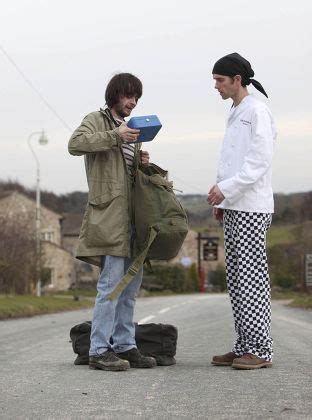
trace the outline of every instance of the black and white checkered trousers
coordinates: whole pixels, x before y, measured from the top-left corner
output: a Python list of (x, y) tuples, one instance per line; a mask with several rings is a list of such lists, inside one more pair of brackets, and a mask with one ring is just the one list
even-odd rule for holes
[(273, 341), (270, 335), (271, 313), (270, 284), (266, 251), (266, 233), (271, 224), (272, 215), (268, 213), (256, 213), (231, 210), (225, 210), (223, 219), (227, 284), (233, 312), (236, 338), (232, 351), (239, 355), (250, 353), (271, 362), (273, 353), (272, 348)]

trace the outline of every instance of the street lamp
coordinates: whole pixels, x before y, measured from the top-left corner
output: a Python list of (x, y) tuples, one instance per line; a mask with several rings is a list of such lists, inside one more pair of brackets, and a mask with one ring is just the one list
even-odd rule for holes
[(40, 135), (38, 141), (40, 145), (45, 145), (49, 142), (43, 130), (39, 132), (34, 132), (30, 134), (27, 140), (31, 151), (35, 159), (37, 167), (36, 192), (36, 286), (37, 296), (40, 297), (41, 295), (41, 239), (40, 224), (41, 220), (40, 213), (40, 166), (39, 161), (32, 147), (31, 143), (31, 139), (36, 135)]

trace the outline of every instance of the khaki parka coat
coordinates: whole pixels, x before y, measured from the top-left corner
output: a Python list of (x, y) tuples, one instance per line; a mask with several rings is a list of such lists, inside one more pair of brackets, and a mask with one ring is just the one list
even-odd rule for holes
[[(82, 223), (76, 257), (89, 263), (100, 266), (101, 255), (109, 255), (127, 257), (131, 256), (130, 244), (131, 230), (131, 192), (132, 188), (131, 181), (122, 149), (122, 139), (119, 134), (119, 130), (109, 112), (102, 110), (88, 114), (83, 120), (81, 124), (74, 132), (69, 141), (68, 149), (70, 154), (78, 156), (84, 155), (86, 173), (89, 190), (88, 201)], [(138, 161), (138, 155), (141, 144), (135, 144), (135, 161)]]

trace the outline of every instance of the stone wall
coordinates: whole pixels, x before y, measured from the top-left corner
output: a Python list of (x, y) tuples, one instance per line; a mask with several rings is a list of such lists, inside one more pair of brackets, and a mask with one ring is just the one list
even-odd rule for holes
[(71, 285), (75, 283), (76, 279), (76, 271), (75, 262), (71, 254), (67, 251), (59, 247), (52, 243), (44, 242), (42, 245), (42, 253), (43, 255), (44, 269), (51, 269), (51, 283), (46, 285), (44, 288), (50, 290), (68, 290)]
[(78, 287), (87, 288), (90, 282), (90, 287), (94, 287), (97, 282), (99, 274), (99, 270), (98, 267), (88, 264), (75, 258), (75, 254), (78, 242), (78, 235), (64, 235), (62, 239), (63, 248), (64, 248), (71, 253), (75, 262), (76, 271), (76, 275), (78, 283)]
[[(46, 279), (50, 278), (50, 285), (45, 286), (47, 289), (58, 290), (67, 290), (76, 280), (77, 269), (75, 265), (75, 259), (70, 252), (62, 248), (61, 228), (60, 221), (62, 216), (41, 206), (41, 236), (42, 258), (42, 279)], [(21, 193), (15, 191), (3, 194), (0, 198), (0, 215), (16, 225), (18, 225), (35, 238), (36, 230), (36, 202)]]
[[(24, 195), (15, 191), (1, 198), (0, 203), (0, 213), (9, 219), (20, 224), (30, 232), (28, 233), (35, 235), (36, 225), (36, 202)], [(53, 212), (42, 206), (40, 207), (41, 221), (41, 234), (42, 240), (47, 240), (61, 246), (61, 228), (60, 223), (61, 215)]]

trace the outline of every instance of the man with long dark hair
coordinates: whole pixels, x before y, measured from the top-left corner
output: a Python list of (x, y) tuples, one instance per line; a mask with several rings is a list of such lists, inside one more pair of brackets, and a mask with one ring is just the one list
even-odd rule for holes
[(266, 252), (266, 232), (270, 225), (274, 208), (271, 181), (273, 147), (276, 134), (273, 118), (267, 106), (248, 92), (247, 87), (250, 83), (263, 94), (268, 96), (261, 84), (252, 78), (254, 73), (249, 62), (237, 53), (232, 53), (218, 60), (215, 64), (212, 72), (216, 88), (223, 99), (232, 99), (233, 104), (229, 114), (218, 170), (217, 183), (209, 190), (208, 201), (214, 207), (213, 212), (217, 220), (223, 221), (224, 231), (227, 284), (232, 306), (236, 335), (236, 340), (231, 352), (218, 356), (214, 356), (212, 361), (214, 365), (231, 366), (238, 369), (254, 369), (272, 366), (272, 340), (270, 334), (271, 313), (270, 296), (270, 283)]
[(84, 155), (87, 179), (89, 188), (88, 202), (82, 224), (76, 257), (92, 264), (98, 265), (101, 269), (97, 287), (98, 291), (93, 314), (89, 360), (89, 367), (95, 369), (123, 371), (131, 367), (150, 368), (156, 365), (155, 358), (142, 356), (136, 347), (133, 317), (136, 296), (142, 280), (142, 269), (137, 273), (132, 281), (113, 302), (108, 297), (126, 272), (131, 263), (131, 246), (134, 235), (131, 204), (133, 168), (135, 164), (144, 165), (149, 164), (149, 154), (140, 150), (140, 144), (130, 144), (137, 140), (139, 131), (127, 127), (124, 118), (129, 116), (142, 95), (142, 82), (130, 73), (121, 73), (114, 76), (107, 85), (105, 94), (106, 108), (86, 116), (69, 141), (69, 152), (73, 155)]

